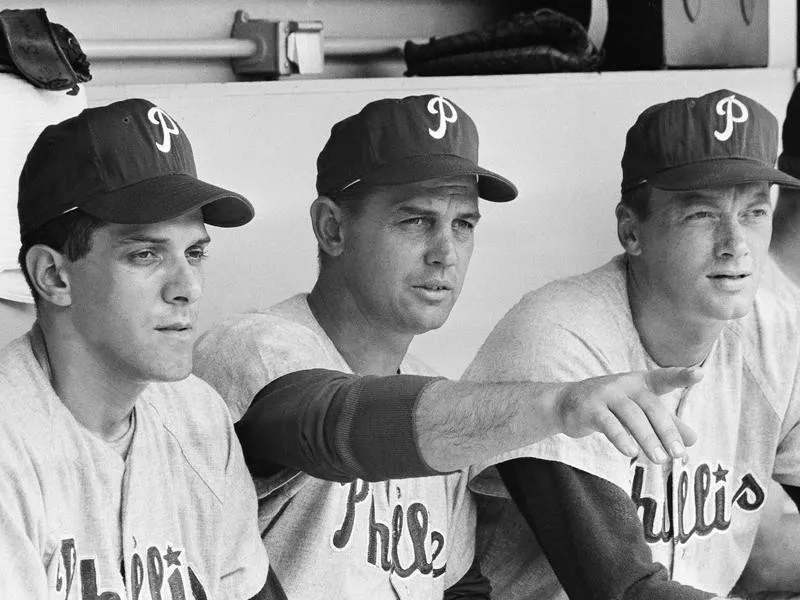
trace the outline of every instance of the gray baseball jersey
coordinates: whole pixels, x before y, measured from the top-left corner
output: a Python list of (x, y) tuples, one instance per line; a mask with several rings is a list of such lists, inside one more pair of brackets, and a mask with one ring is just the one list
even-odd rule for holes
[(0, 597), (33, 600), (76, 599), (93, 600), (240, 599), (253, 597), (266, 582), (268, 563), (257, 529), (255, 493), (224, 403), (208, 385), (194, 376), (178, 383), (151, 383), (135, 403), (135, 428), (126, 460), (104, 441), (82, 426), (56, 395), (32, 351), (29, 333), (0, 350), (0, 525)]
[[(260, 524), (273, 567), (288, 596), (305, 600), (364, 599), (441, 599), (445, 589), (457, 582), (471, 565), (474, 554), (474, 506), (463, 474), (373, 482), (357, 480), (345, 484), (322, 480), (303, 473), (284, 473), (278, 483), (258, 480)], [(228, 319), (200, 338), (195, 350), (195, 372), (213, 385), (227, 402), (236, 420), (244, 414), (257, 392), (271, 381), (287, 373), (310, 368), (325, 368), (351, 373), (351, 369), (311, 313), (305, 295), (298, 295), (269, 309)], [(402, 373), (430, 375), (430, 369), (408, 356), (401, 366)]]
[[(675, 581), (724, 596), (734, 586), (746, 563), (753, 543), (770, 479), (796, 486), (800, 483), (800, 347), (797, 337), (800, 320), (796, 302), (787, 302), (763, 287), (758, 291), (751, 314), (726, 324), (704, 364), (705, 378), (690, 389), (676, 391), (663, 399), (673, 411), (699, 434), (699, 441), (689, 449), (686, 461), (676, 460), (664, 466), (649, 462), (643, 454), (633, 461), (619, 453), (600, 433), (576, 440), (560, 435), (492, 460), (491, 464), (522, 456), (558, 461), (610, 481), (626, 491), (636, 505), (644, 534), (655, 559), (664, 565)], [(464, 376), (472, 380), (511, 380), (570, 381), (606, 374), (657, 367), (642, 345), (632, 319), (627, 298), (624, 256), (590, 273), (555, 282), (525, 296), (495, 327)], [(503, 597), (558, 597), (553, 575), (539, 549), (510, 547), (501, 533), (489, 549), (483, 572), (507, 592)], [(522, 562), (517, 571), (540, 573), (539, 581), (503, 581), (499, 579), (512, 571), (507, 565)], [(519, 527), (518, 523), (500, 524), (500, 532)], [(492, 573), (492, 564), (505, 566)], [(477, 488), (488, 483), (477, 479)]]

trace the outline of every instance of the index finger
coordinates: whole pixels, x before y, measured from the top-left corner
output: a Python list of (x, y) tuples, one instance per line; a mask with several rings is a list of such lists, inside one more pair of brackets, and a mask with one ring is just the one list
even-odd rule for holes
[(667, 368), (660, 368), (645, 372), (644, 376), (647, 387), (656, 395), (662, 395), (670, 392), (676, 389), (689, 387), (699, 382), (704, 376), (703, 370), (699, 367), (691, 367), (687, 368), (677, 367), (669, 367)]

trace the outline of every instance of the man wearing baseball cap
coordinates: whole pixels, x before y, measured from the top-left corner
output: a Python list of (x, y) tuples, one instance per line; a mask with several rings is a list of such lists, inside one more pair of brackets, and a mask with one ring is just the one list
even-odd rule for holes
[[(783, 275), (791, 281), (795, 287), (800, 286), (800, 203), (800, 191), (793, 188), (781, 186), (776, 204), (773, 222), (773, 234), (770, 250)], [(795, 177), (800, 175), (800, 86), (796, 86), (787, 107), (786, 114), (782, 130), (782, 152), (777, 164), (781, 170)]]
[(698, 433), (698, 441), (682, 458), (659, 465), (643, 454), (632, 460), (617, 453), (601, 436), (593, 435), (577, 440), (559, 436), (495, 459), (504, 486), (488, 471), (471, 483), (474, 487), (513, 499), (492, 502), (497, 520), (479, 514), (479, 529), (493, 535), (481, 565), (495, 586), (495, 598), (679, 598), (705, 598), (730, 594), (745, 568), (759, 525), (770, 481), (777, 481), (800, 503), (800, 347), (797, 343), (798, 309), (758, 283), (767, 260), (771, 229), (770, 183), (799, 188), (799, 180), (775, 169), (779, 126), (774, 116), (752, 98), (724, 89), (704, 95), (662, 103), (644, 110), (628, 133), (622, 163), (622, 196), (616, 210), (618, 236), (625, 252), (592, 272), (554, 282), (526, 295), (496, 326), (465, 373), (466, 378), (490, 381), (531, 379), (570, 380), (624, 370), (703, 366), (704, 380), (665, 397), (673, 413)]
[(205, 224), (228, 227), (242, 226), (253, 217), (253, 206), (242, 196), (197, 179), (190, 141), (177, 122), (162, 109), (145, 100), (133, 99), (83, 111), (80, 115), (44, 129), (30, 151), (19, 179), (20, 264), (36, 302), (37, 318), (30, 332), (0, 350), (0, 558), (0, 595), (4, 598), (240, 598), (266, 597), (268, 562), (257, 531), (255, 493), (224, 403), (206, 383), (191, 375), (193, 329), (203, 285), (203, 261), (209, 241)]
[(474, 563), (474, 505), (460, 468), (560, 431), (580, 436), (601, 429), (632, 457), (638, 450), (625, 428), (652, 454), (666, 445), (691, 443), (692, 432), (681, 432), (653, 394), (694, 383), (701, 376), (693, 370), (677, 369), (625, 375), (567, 385), (527, 384), (499, 386), (455, 383), (433, 377), (430, 369), (406, 353), (413, 336), (443, 326), (460, 292), (472, 251), (480, 198), (500, 203), (514, 199), (518, 191), (507, 179), (478, 165), (478, 132), (472, 119), (452, 101), (436, 95), (378, 100), (335, 125), (317, 163), (317, 198), (311, 206), (311, 222), (319, 246), (320, 270), (314, 289), (259, 312), (236, 316), (205, 333), (195, 346), (195, 372), (215, 386), (231, 408), (260, 497), (259, 516), (265, 545), (287, 596), (307, 599), (488, 597), (490, 589)]

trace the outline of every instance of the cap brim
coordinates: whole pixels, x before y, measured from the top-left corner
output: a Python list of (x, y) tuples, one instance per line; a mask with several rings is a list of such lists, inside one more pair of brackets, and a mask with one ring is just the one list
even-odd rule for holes
[(198, 208), (202, 208), (204, 220), (207, 224), (220, 227), (237, 227), (247, 223), (254, 217), (254, 209), (251, 203), (241, 195), (205, 182), (186, 174), (173, 174), (151, 178), (88, 200), (80, 205), (80, 209), (99, 219), (113, 223), (128, 224), (144, 224), (155, 223), (172, 219)]
[(503, 176), (483, 168), (464, 158), (453, 155), (422, 155), (407, 158), (399, 162), (376, 169), (359, 180), (374, 185), (389, 185), (413, 183), (451, 176), (462, 175), (477, 175), (479, 196), (486, 200), (496, 202), (506, 202), (514, 199), (518, 196), (518, 191), (515, 185)]
[(647, 182), (654, 187), (671, 191), (683, 191), (736, 185), (740, 184), (766, 182), (793, 188), (800, 188), (800, 181), (788, 174), (758, 162), (745, 159), (720, 159), (684, 165), (660, 172), (647, 178)]

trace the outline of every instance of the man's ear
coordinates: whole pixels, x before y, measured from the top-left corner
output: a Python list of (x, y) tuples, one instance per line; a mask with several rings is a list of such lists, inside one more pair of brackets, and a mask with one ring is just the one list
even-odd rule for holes
[(42, 299), (57, 306), (67, 307), (72, 304), (69, 276), (66, 268), (67, 258), (61, 253), (46, 245), (36, 244), (31, 247), (26, 254), (25, 263), (33, 287)]
[(310, 212), (312, 227), (320, 249), (330, 256), (338, 256), (343, 252), (344, 232), (343, 224), (344, 218), (344, 212), (341, 207), (328, 197), (323, 195), (318, 197), (311, 205)]
[(620, 203), (616, 207), (615, 213), (617, 218), (617, 226), (618, 238), (622, 246), (627, 254), (635, 256), (641, 253), (639, 233), (639, 218), (631, 208)]

